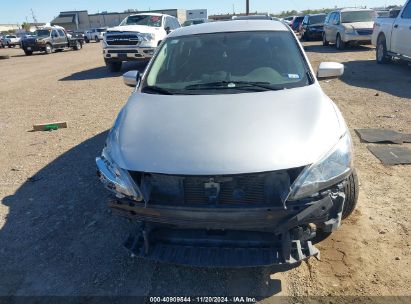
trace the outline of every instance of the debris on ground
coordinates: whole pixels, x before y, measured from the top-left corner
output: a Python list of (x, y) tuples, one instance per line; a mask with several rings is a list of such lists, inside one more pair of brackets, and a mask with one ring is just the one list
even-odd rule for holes
[(57, 130), (63, 128), (67, 128), (67, 122), (51, 122), (53, 123), (49, 123), (37, 124), (33, 125), (33, 131), (46, 131)]

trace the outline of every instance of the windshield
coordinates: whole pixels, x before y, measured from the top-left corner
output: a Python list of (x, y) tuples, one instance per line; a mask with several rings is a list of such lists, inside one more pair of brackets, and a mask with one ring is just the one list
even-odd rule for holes
[(246, 91), (256, 91), (275, 90), (305, 86), (311, 83), (311, 75), (294, 38), (290, 32), (283, 31), (251, 32), (213, 33), (170, 38), (165, 41), (150, 67), (144, 84), (142, 88), (142, 92), (165, 94), (205, 94), (242, 93)]
[(320, 24), (324, 23), (326, 16), (327, 15), (318, 15), (314, 16), (311, 16), (309, 19), (309, 24)]
[(161, 16), (145, 15), (136, 15), (134, 16), (130, 16), (123, 20), (120, 24), (120, 26), (129, 25), (142, 25), (154, 27), (161, 27), (162, 25), (162, 20)]
[(50, 30), (38, 30), (35, 32), (35, 36), (40, 37), (46, 37), (50, 36)]
[(353, 11), (351, 12), (342, 12), (342, 23), (364, 22), (369, 22), (374, 20), (375, 16), (375, 12), (373, 11)]

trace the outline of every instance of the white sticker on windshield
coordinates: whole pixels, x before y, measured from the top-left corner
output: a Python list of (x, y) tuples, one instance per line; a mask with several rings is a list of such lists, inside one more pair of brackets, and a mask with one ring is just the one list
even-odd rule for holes
[(288, 78), (293, 79), (298, 79), (301, 77), (297, 74), (288, 74)]

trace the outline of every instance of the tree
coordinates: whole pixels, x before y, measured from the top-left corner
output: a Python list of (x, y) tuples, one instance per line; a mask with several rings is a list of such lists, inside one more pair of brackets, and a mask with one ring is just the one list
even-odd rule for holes
[(31, 26), (28, 22), (23, 22), (21, 26), (23, 30), (24, 29), (26, 32), (30, 32)]

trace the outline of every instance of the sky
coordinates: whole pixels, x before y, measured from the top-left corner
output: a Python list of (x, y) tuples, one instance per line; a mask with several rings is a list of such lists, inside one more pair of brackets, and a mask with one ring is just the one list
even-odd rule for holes
[[(192, 9), (207, 8), (209, 14), (232, 13), (234, 8), (234, 12), (239, 13), (245, 11), (245, 0), (205, 0), (201, 1), (195, 0), (122, 0), (55, 0), (51, 1), (47, 0), (13, 0), (15, 1), (2, 0), (0, 11), (0, 24), (9, 23), (21, 23), (25, 21), (33, 22), (31, 11), (32, 8), (39, 22), (49, 22), (58, 15), (60, 11), (77, 10), (88, 10), (89, 13), (95, 13), (104, 11), (113, 12), (121, 12), (127, 9), (149, 10), (178, 8), (185, 9)], [(250, 11), (277, 13), (288, 10), (298, 10), (323, 8), (364, 6), (371, 7), (384, 6), (393, 4), (397, 4), (403, 5), (406, 0), (309, 0), (250, 0)]]

